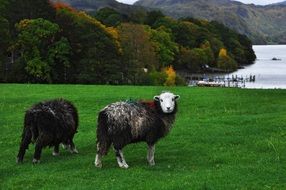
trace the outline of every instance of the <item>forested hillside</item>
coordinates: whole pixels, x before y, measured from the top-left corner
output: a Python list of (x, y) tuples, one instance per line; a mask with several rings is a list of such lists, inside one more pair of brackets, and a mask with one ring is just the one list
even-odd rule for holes
[(244, 4), (236, 1), (226, 0), (140, 0), (134, 4), (150, 8), (154, 8), (162, 10), (166, 14), (175, 18), (186, 17), (191, 17), (201, 19), (206, 19), (210, 21), (215, 20), (233, 29), (242, 34), (246, 35), (256, 44), (276, 43), (285, 44), (286, 40), (285, 36), (286, 32), (286, 26), (285, 22), (286, 18), (286, 9), (285, 2), (266, 6), (257, 6), (253, 4)]
[(105, 84), (133, 84), (156, 85), (175, 85), (184, 84), (184, 80), (175, 72), (179, 70), (186, 72), (207, 72), (206, 68), (213, 67), (226, 72), (233, 71), (242, 65), (251, 64), (255, 59), (255, 55), (252, 49), (251, 41), (245, 36), (237, 33), (216, 22), (210, 22), (188, 18), (178, 20), (165, 16), (160, 11), (140, 12), (135, 12), (137, 16), (126, 14), (111, 8), (103, 8), (89, 15), (85, 12), (76, 10), (68, 5), (62, 3), (45, 0), (0, 0), (0, 82), (6, 82), (57, 83), (82, 83)]

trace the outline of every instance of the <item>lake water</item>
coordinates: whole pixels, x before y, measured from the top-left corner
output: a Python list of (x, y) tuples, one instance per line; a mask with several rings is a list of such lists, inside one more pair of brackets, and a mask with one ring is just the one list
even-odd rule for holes
[[(255, 63), (251, 65), (237, 71), (228, 75), (234, 75), (241, 76), (245, 77), (251, 75), (255, 75), (257, 80), (253, 83), (249, 83), (251, 82), (246, 83), (246, 88), (257, 88), (272, 89), (277, 88), (286, 89), (286, 45), (265, 45), (261, 46), (253, 46), (257, 59)], [(272, 58), (282, 59), (278, 61), (273, 61)]]

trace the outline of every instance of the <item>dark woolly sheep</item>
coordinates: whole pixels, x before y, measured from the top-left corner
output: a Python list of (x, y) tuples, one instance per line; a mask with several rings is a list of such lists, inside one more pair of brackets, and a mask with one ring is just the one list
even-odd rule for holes
[(36, 104), (26, 111), (24, 122), (24, 127), (19, 152), (17, 158), (17, 162), (22, 162), (25, 154), (26, 150), (31, 142), (35, 143), (35, 150), (34, 154), (33, 163), (38, 163), (40, 160), (42, 148), (47, 146), (51, 147), (54, 146), (53, 156), (57, 156), (59, 153), (59, 144), (62, 143), (72, 153), (78, 153), (73, 141), (74, 134), (77, 133), (78, 123), (78, 115), (76, 107), (70, 102), (66, 100), (60, 99), (54, 99), (56, 100), (47, 101)]
[(118, 164), (122, 168), (128, 168), (128, 165), (125, 160), (122, 151), (123, 147), (128, 144), (142, 141), (146, 142), (148, 146), (147, 159), (150, 165), (155, 165), (154, 157), (155, 147), (155, 143), (161, 138), (168, 134), (175, 119), (175, 115), (177, 110), (177, 105), (176, 100), (180, 97), (169, 92), (163, 92), (158, 96), (154, 96), (154, 100), (149, 102), (137, 101), (116, 102), (109, 105), (100, 111), (98, 118), (97, 135), (97, 153), (95, 159), (95, 167), (102, 167), (101, 159), (103, 155), (106, 155), (112, 143), (113, 144)]

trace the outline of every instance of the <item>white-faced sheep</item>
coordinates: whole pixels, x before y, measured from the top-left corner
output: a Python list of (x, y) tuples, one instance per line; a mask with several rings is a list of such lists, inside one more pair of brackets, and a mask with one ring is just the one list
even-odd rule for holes
[(51, 101), (41, 102), (36, 104), (26, 111), (25, 116), (24, 123), (24, 127), (19, 152), (17, 158), (17, 162), (22, 162), (26, 150), (31, 142), (35, 143), (35, 150), (34, 154), (33, 163), (38, 163), (40, 160), (42, 148), (49, 146), (49, 147), (54, 146), (53, 156), (59, 155), (59, 144), (61, 143), (69, 149), (73, 154), (78, 152), (74, 145), (73, 140), (74, 135), (77, 131), (78, 125), (78, 115), (77, 110), (74, 105), (70, 102), (62, 99), (56, 99)]
[(107, 154), (107, 153), (112, 143), (113, 145), (119, 167), (124, 168), (128, 168), (128, 165), (125, 160), (122, 151), (123, 147), (128, 144), (141, 141), (145, 141), (148, 145), (147, 160), (150, 165), (155, 165), (154, 157), (155, 147), (155, 143), (161, 138), (168, 134), (172, 125), (175, 120), (175, 116), (177, 109), (177, 105), (176, 101), (180, 96), (169, 92), (163, 92), (158, 96), (154, 96), (154, 100), (149, 102), (139, 101), (134, 101), (118, 102), (110, 104), (100, 111), (98, 118), (97, 135), (97, 153), (95, 159), (95, 167), (102, 167), (102, 156)]

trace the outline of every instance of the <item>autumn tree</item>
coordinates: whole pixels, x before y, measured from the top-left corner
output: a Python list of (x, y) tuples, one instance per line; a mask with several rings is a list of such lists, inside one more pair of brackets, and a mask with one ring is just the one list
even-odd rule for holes
[(123, 54), (122, 69), (121, 71), (126, 81), (131, 81), (134, 83), (140, 83), (140, 79), (144, 72), (145, 67), (149, 72), (155, 70), (158, 66), (158, 60), (155, 51), (154, 44), (151, 42), (149, 33), (145, 31), (145, 27), (141, 25), (126, 23), (119, 25), (118, 29), (120, 36), (120, 42), (123, 50)]
[(173, 66), (170, 66), (165, 68), (165, 72), (167, 76), (166, 80), (164, 84), (166, 86), (174, 86), (176, 81), (176, 73), (174, 69), (173, 70)]
[(236, 62), (229, 56), (228, 55), (227, 50), (224, 48), (222, 48), (219, 53), (217, 64), (218, 68), (222, 69), (226, 71), (232, 71), (236, 69), (237, 67)]

